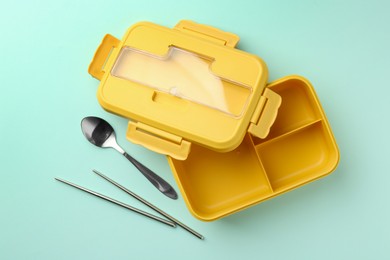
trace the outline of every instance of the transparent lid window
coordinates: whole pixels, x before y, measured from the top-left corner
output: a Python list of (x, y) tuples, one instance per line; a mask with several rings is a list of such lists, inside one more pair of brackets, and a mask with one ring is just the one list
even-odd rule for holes
[(252, 91), (251, 87), (224, 79), (213, 74), (209, 67), (213, 60), (176, 47), (170, 47), (169, 51), (165, 57), (153, 55), (143, 51), (128, 47), (123, 47), (112, 69), (111, 73), (113, 76), (129, 80), (172, 95), (181, 98), (221, 111), (235, 117), (239, 117), (243, 112), (249, 100)]

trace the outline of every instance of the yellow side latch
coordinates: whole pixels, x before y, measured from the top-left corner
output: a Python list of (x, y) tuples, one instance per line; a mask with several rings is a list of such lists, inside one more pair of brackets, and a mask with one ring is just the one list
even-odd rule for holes
[(128, 128), (126, 136), (128, 140), (134, 143), (139, 144), (155, 152), (167, 155), (179, 160), (183, 160), (187, 159), (191, 147), (191, 143), (178, 136), (150, 126), (139, 122), (134, 122), (130, 121), (128, 124)]
[(196, 23), (192, 21), (186, 20), (182, 20), (176, 25), (174, 29), (178, 30), (185, 33), (213, 42), (217, 44), (228, 46), (233, 48), (238, 44), (239, 38), (236, 34), (226, 32), (210, 26)]
[(96, 51), (93, 59), (88, 69), (89, 74), (90, 74), (95, 78), (99, 80), (101, 80), (105, 72), (104, 69), (104, 64), (105, 66), (107, 60), (110, 55), (112, 50), (118, 46), (120, 42), (118, 39), (113, 36), (109, 34), (107, 34), (103, 39), (100, 45)]
[(261, 97), (257, 107), (252, 117), (250, 125), (248, 131), (255, 136), (260, 138), (264, 138), (268, 135), (269, 131), (275, 120), (282, 100), (278, 94), (267, 88), (266, 89)]

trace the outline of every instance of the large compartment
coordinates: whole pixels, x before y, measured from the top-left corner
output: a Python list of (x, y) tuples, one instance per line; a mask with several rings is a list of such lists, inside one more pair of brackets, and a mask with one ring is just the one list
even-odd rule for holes
[(233, 151), (226, 153), (218, 153), (194, 144), (186, 161), (171, 159), (171, 165), (176, 173), (176, 177), (182, 192), (194, 215), (200, 219), (209, 220), (228, 214), (244, 205), (255, 203), (261, 198), (265, 198), (273, 193), (266, 174), (262, 165), (258, 158), (254, 144), (248, 134), (240, 146)]
[(242, 144), (236, 149), (228, 153), (218, 153), (194, 144), (187, 160), (181, 161), (169, 158), (170, 163), (182, 193), (191, 212), (199, 219), (209, 221), (217, 219), (309, 182), (330, 173), (337, 165), (339, 156), (337, 147), (325, 116), (311, 85), (303, 78), (292, 76), (277, 81), (267, 86), (282, 97), (282, 103), (276, 120), (267, 138), (261, 139), (247, 134)]

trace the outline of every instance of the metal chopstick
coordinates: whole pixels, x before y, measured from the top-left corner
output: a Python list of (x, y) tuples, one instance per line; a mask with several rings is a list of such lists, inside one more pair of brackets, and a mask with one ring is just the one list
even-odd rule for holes
[(181, 222), (168, 214), (141, 197), (123, 186), (96, 170), (92, 170), (93, 172), (109, 182), (122, 190), (133, 197), (141, 202), (151, 208), (165, 217), (172, 221), (186, 230), (200, 239), (204, 239), (204, 236), (200, 234)]
[(176, 227), (176, 224), (170, 221), (161, 218), (146, 212), (138, 209), (122, 202), (118, 201), (114, 199), (99, 193), (88, 189), (78, 185), (65, 180), (59, 178), (55, 178), (55, 181), (56, 180), (71, 186), (83, 191), (110, 202), (118, 205), (135, 212), (162, 223), (168, 225), (172, 227)]

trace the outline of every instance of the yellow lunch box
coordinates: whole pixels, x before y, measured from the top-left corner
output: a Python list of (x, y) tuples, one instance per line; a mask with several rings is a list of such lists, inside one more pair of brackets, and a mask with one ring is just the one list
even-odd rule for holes
[(121, 41), (110, 35), (106, 35), (96, 52), (89, 68), (89, 73), (101, 81), (97, 95), (99, 102), (105, 110), (129, 119), (127, 139), (151, 150), (166, 155), (179, 187), (189, 209), (194, 216), (205, 221), (215, 220), (292, 189), (325, 175), (335, 169), (339, 159), (338, 148), (324, 113), (311, 85), (306, 79), (298, 76), (289, 76), (267, 85), (268, 72), (265, 63), (258, 57), (235, 48), (239, 38), (235, 34), (227, 33), (212, 27), (182, 20), (172, 29), (147, 22), (137, 23), (130, 28)]

